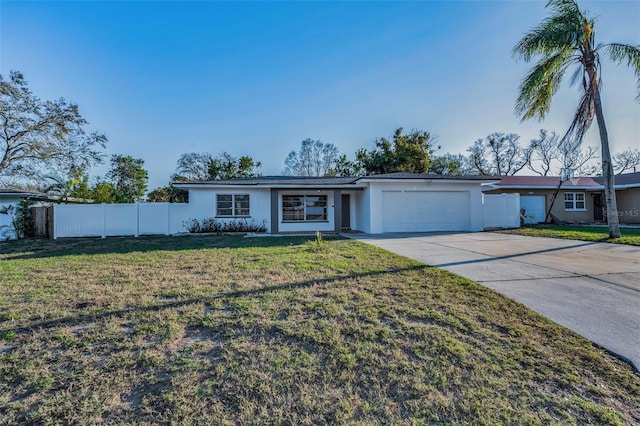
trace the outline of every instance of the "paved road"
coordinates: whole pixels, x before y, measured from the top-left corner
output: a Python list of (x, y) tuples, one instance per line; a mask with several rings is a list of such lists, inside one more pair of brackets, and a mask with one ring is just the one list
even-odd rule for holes
[(420, 234), (386, 234), (382, 235), (350, 234), (349, 237), (356, 238), (416, 260), (445, 269), (478, 282), (528, 306), (534, 310), (632, 362), (640, 370), (640, 247), (557, 239), (528, 237), (487, 232), (478, 233)]

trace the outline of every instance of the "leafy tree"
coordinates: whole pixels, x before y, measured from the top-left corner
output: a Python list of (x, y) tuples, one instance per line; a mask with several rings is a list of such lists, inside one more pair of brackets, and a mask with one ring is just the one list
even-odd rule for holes
[(364, 171), (361, 165), (358, 161), (354, 161), (348, 160), (347, 155), (343, 155), (338, 157), (329, 173), (330, 176), (351, 177), (362, 176)]
[[(551, 0), (546, 4), (551, 10), (551, 15), (521, 39), (513, 49), (513, 54), (529, 62), (535, 57), (541, 58), (527, 74), (520, 85), (515, 111), (524, 120), (534, 118), (542, 120), (549, 111), (552, 98), (557, 91), (568, 68), (575, 64), (576, 69), (571, 80), (572, 84), (581, 81), (581, 97), (573, 120), (563, 139), (581, 141), (596, 117), (599, 129), (602, 151), (601, 158), (610, 238), (619, 238), (620, 233), (614, 184), (613, 167), (600, 93), (601, 83), (601, 53), (607, 53), (610, 60), (616, 63), (623, 63), (632, 68), (638, 80), (638, 88), (640, 89), (640, 45), (630, 45), (617, 43), (603, 44), (595, 44), (595, 20), (582, 11), (575, 0)], [(640, 90), (636, 99), (640, 101)]]
[(357, 159), (366, 175), (398, 172), (419, 173), (427, 173), (431, 166), (431, 156), (439, 147), (435, 145), (436, 138), (426, 131), (414, 130), (407, 134), (403, 134), (403, 128), (398, 128), (395, 132), (391, 141), (385, 138), (380, 138), (375, 141), (376, 148), (370, 151), (361, 148), (356, 154)]
[(627, 148), (627, 149), (623, 151), (618, 153), (613, 156), (614, 168), (617, 174), (621, 174), (628, 170), (631, 171), (631, 170), (635, 171), (638, 166), (640, 166), (640, 150), (637, 149), (633, 150), (631, 148)]
[(219, 180), (255, 177), (258, 175), (257, 169), (262, 166), (260, 162), (255, 162), (250, 156), (243, 156), (239, 158), (234, 157), (225, 152), (223, 152), (209, 164), (209, 180)]
[(142, 200), (147, 188), (148, 173), (144, 168), (144, 160), (140, 159), (136, 159), (130, 156), (117, 155), (113, 155), (111, 159), (111, 168), (106, 176), (114, 190), (116, 203), (132, 203)]
[[(290, 176), (310, 176), (314, 177), (331, 175), (336, 172), (336, 163), (338, 159), (338, 148), (330, 143), (324, 143), (318, 140), (306, 139), (301, 142), (301, 146), (299, 151), (291, 151), (285, 160), (285, 167), (284, 174)], [(341, 166), (345, 166), (344, 162)]]
[(92, 198), (95, 203), (116, 203), (117, 201), (116, 190), (112, 183), (105, 181), (101, 181), (99, 180), (92, 189)]
[(42, 192), (57, 196), (60, 201), (67, 201), (74, 198), (74, 201), (89, 202), (93, 200), (93, 193), (92, 189), (89, 185), (89, 175), (80, 167), (72, 166), (65, 178), (58, 175), (50, 175), (44, 176), (47, 185)]
[(490, 135), (485, 139), (478, 139), (467, 151), (469, 152), (468, 161), (469, 172), (473, 174), (488, 175), (507, 176), (515, 174), (528, 165), (532, 150), (529, 148), (522, 148), (519, 143), (520, 136), (512, 133), (508, 134), (495, 132)]
[(42, 170), (62, 172), (73, 167), (86, 168), (92, 164), (101, 162), (103, 157), (101, 151), (105, 146), (107, 139), (103, 134), (86, 132), (85, 128), (88, 123), (80, 114), (77, 104), (68, 103), (63, 99), (52, 101), (42, 101), (31, 92), (22, 74), (13, 70), (6, 81), (0, 74), (0, 178), (19, 176), (28, 179), (34, 178)]
[(148, 193), (147, 198), (147, 202), (160, 202), (183, 203), (188, 202), (188, 191), (179, 188), (175, 188), (171, 185), (168, 185), (164, 187), (159, 187)]
[(429, 173), (440, 175), (457, 176), (465, 174), (466, 172), (465, 164), (466, 160), (463, 154), (453, 154), (447, 153), (440, 156), (433, 156), (431, 160), (431, 166), (429, 170)]
[(200, 181), (243, 178), (254, 177), (259, 175), (257, 169), (261, 167), (261, 162), (255, 162), (250, 156), (243, 156), (237, 159), (224, 151), (216, 157), (209, 153), (192, 153), (181, 154), (177, 162), (176, 173), (172, 179), (176, 180), (195, 181)]

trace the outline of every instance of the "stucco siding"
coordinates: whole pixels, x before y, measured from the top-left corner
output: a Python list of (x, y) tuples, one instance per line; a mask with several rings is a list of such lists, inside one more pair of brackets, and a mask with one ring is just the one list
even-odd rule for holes
[[(553, 202), (553, 206), (551, 212), (557, 219), (563, 222), (586, 223), (594, 223), (594, 209), (593, 194), (600, 194), (600, 191), (587, 191), (583, 189), (572, 189), (560, 190), (554, 203), (553, 196), (556, 190), (550, 189), (512, 189), (504, 188), (496, 190), (486, 191), (487, 194), (514, 193), (518, 193), (522, 196), (541, 195), (545, 197), (545, 211), (546, 213)], [(585, 204), (586, 210), (582, 211), (565, 210), (565, 192), (574, 193), (585, 193)]]
[[(227, 187), (223, 188), (193, 188), (189, 189), (189, 212), (191, 218), (200, 220), (205, 218), (216, 217), (216, 194), (228, 194), (249, 195), (249, 217), (245, 218), (249, 223), (253, 222), (259, 225), (264, 222), (267, 228), (267, 232), (271, 232), (270, 207), (270, 189), (261, 189), (241, 187)], [(221, 221), (229, 221), (234, 220), (234, 218), (216, 218)]]
[(618, 211), (620, 223), (629, 224), (640, 224), (640, 188), (630, 188), (628, 189), (616, 191), (616, 195)]

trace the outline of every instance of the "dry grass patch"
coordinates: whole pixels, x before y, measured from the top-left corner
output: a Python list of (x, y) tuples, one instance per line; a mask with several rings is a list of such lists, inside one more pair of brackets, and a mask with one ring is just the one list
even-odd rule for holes
[(0, 245), (0, 336), (0, 424), (24, 423), (211, 424), (264, 423), (427, 423), (624, 424), (640, 422), (640, 379), (627, 364), (592, 346), (588, 341), (488, 289), (447, 272), (425, 266), (356, 241), (333, 240), (320, 245), (303, 238), (165, 237), (154, 238), (15, 243)]

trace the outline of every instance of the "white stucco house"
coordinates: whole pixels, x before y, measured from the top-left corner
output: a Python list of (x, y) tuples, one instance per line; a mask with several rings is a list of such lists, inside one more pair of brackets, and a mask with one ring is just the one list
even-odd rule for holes
[(174, 186), (189, 191), (189, 211), (199, 213), (200, 217), (214, 217), (220, 220), (245, 219), (259, 224), (264, 222), (268, 233), (319, 231), (340, 232), (344, 230), (355, 230), (367, 233), (447, 231), (480, 231), (484, 229), (482, 184), (499, 183), (499, 179), (483, 176), (447, 176), (401, 173), (393, 173), (362, 177), (287, 177), (281, 176), (199, 182), (175, 182)]

